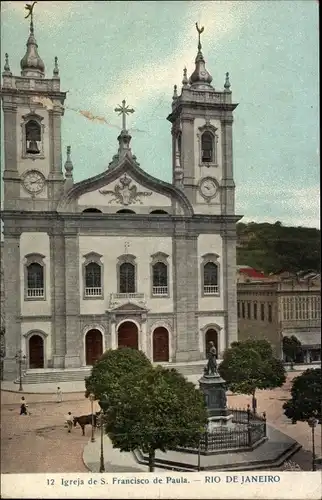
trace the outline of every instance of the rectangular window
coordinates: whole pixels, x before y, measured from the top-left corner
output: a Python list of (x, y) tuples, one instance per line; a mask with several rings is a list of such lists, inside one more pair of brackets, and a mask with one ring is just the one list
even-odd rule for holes
[(265, 304), (263, 303), (262, 302), (260, 306), (261, 310), (261, 320), (264, 321), (265, 319)]
[(251, 319), (251, 303), (249, 302), (247, 302), (247, 318), (250, 319)]
[(256, 321), (257, 319), (257, 303), (255, 302), (253, 306), (253, 317)]
[(240, 317), (240, 303), (238, 300), (237, 305), (237, 315), (239, 319)]
[(272, 322), (272, 306), (270, 303), (268, 306), (268, 321), (271, 322)]
[(242, 302), (242, 318), (245, 318), (245, 304), (246, 303)]

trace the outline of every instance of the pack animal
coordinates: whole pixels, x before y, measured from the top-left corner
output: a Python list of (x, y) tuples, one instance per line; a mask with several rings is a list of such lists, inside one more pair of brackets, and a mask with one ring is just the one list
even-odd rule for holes
[(92, 425), (93, 423), (93, 427), (96, 428), (97, 426), (97, 414), (93, 414), (93, 420), (92, 418), (92, 414), (88, 414), (90, 415), (83, 415), (78, 417), (74, 417), (73, 422), (74, 422), (74, 426), (75, 428), (77, 424), (79, 424), (82, 430), (82, 434), (84, 437), (85, 433), (85, 426), (88, 425)]

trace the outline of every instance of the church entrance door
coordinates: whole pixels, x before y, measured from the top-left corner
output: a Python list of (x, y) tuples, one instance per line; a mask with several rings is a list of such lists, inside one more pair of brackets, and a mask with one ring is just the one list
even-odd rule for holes
[(129, 347), (134, 349), (138, 349), (138, 329), (136, 325), (132, 322), (131, 321), (127, 321), (123, 323), (118, 327), (118, 347)]
[(153, 362), (169, 362), (169, 334), (167, 329), (163, 327), (159, 327), (154, 330), (153, 335)]
[(44, 368), (44, 343), (43, 338), (39, 335), (32, 335), (29, 340), (29, 368), (33, 369), (40, 368)]
[(213, 342), (217, 352), (217, 357), (218, 355), (218, 334), (216, 330), (212, 328), (210, 329), (208, 329), (205, 336), (205, 346), (206, 354), (208, 354), (209, 348), (209, 342), (211, 341)]
[(100, 358), (103, 353), (103, 343), (102, 334), (99, 330), (95, 329), (90, 329), (86, 334), (85, 342), (86, 360), (86, 365), (92, 365)]

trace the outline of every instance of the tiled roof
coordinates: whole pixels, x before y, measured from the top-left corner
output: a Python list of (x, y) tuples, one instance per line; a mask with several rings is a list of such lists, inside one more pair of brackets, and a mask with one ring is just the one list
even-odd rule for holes
[(265, 278), (267, 277), (263, 273), (252, 268), (246, 267), (245, 268), (241, 268), (239, 269), (239, 273), (246, 274), (248, 277), (253, 278)]

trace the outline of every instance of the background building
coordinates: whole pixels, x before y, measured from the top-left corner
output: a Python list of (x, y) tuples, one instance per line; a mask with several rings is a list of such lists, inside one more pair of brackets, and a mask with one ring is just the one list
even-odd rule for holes
[(282, 340), (284, 336), (296, 336), (302, 345), (302, 356), (297, 360), (307, 362), (321, 360), (321, 286), (320, 275), (307, 273), (300, 273), (297, 277), (278, 279), (270, 276), (270, 281), (266, 280), (251, 282), (240, 282), (237, 286), (237, 292), (238, 336), (239, 340), (244, 340), (249, 337), (258, 338), (265, 338), (270, 341), (277, 355), (282, 356)]
[(142, 349), (154, 362), (189, 362), (204, 358), (207, 343), (213, 339), (220, 354), (237, 336), (236, 291), (236, 222), (241, 218), (235, 215), (235, 186), (233, 176), (232, 129), (234, 105), (227, 73), (223, 92), (215, 90), (201, 50), (200, 35), (194, 73), (188, 78), (185, 69), (180, 96), (175, 86), (170, 114), (173, 180), (171, 184), (156, 179), (142, 170), (130, 146), (131, 137), (126, 126), (126, 115), (133, 112), (124, 101), (117, 111), (122, 117), (122, 128), (118, 137), (119, 147), (107, 169), (97, 176), (74, 183), (70, 147), (63, 172), (61, 144), (61, 123), (66, 95), (61, 89), (58, 65), (55, 59), (52, 77), (45, 74), (45, 64), (38, 55), (32, 16), (26, 54), (21, 61), (21, 76), (12, 75), (7, 57), (3, 74), (2, 98), (5, 140), (4, 197), (4, 253), (6, 347), (5, 372), (8, 378), (15, 372), (15, 354), (20, 347), (27, 356), (27, 370), (79, 368), (92, 365), (105, 349), (126, 346)]

